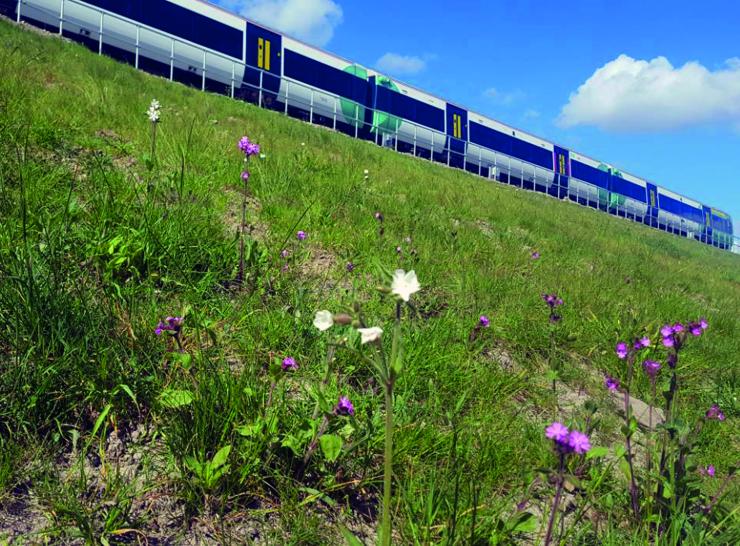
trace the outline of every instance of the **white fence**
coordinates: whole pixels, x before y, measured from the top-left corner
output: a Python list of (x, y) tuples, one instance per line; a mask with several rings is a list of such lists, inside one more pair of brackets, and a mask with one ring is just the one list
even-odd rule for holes
[[(374, 111), (358, 103), (285, 77), (276, 76), (199, 45), (162, 32), (77, 0), (18, 0), (17, 21), (28, 18), (40, 21), (60, 34), (82, 42), (102, 55), (109, 47), (128, 54), (126, 59), (137, 68), (153, 69), (142, 65), (153, 60), (157, 62), (156, 72), (172, 81), (180, 81), (251, 102), (355, 137), (373, 141), (378, 145), (451, 166), (463, 168), (472, 173), (502, 183), (547, 194), (592, 208), (600, 209), (631, 221), (648, 224), (670, 233), (690, 238), (701, 237), (702, 226), (662, 212), (659, 218), (647, 219), (647, 204), (611, 193), (586, 182), (570, 177), (567, 188), (558, 186), (559, 177), (550, 170), (504, 154), (489, 151), (484, 159), (480, 146), (477, 154), (468, 154), (466, 143), (418, 124), (397, 118), (386, 112)], [(740, 253), (740, 237), (722, 240), (716, 237), (712, 244)], [(446, 145), (449, 139), (466, 152), (454, 152)], [(249, 73), (257, 75), (257, 83), (249, 84), (244, 81)], [(376, 114), (381, 115), (391, 123), (375, 124)], [(95, 13), (95, 25), (91, 25), (90, 13)], [(280, 90), (273, 89), (278, 81)], [(48, 9), (58, 4), (59, 9)]]

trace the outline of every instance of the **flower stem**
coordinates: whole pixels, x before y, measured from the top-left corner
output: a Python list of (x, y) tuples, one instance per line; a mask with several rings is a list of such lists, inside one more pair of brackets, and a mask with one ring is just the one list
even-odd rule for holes
[(552, 538), (552, 532), (556, 514), (562, 492), (564, 481), (563, 475), (564, 467), (564, 453), (559, 455), (560, 459), (557, 480), (558, 480), (557, 485), (556, 493), (554, 497), (546, 534), (544, 544), (544, 546), (549, 546)]
[(639, 493), (636, 482), (632, 457), (631, 444), (631, 437), (632, 433), (630, 429), (631, 414), (629, 400), (629, 390), (633, 373), (634, 356), (631, 355), (628, 361), (628, 373), (627, 382), (624, 391), (624, 402), (626, 423), (627, 427), (626, 442), (626, 454), (630, 475), (630, 493), (632, 508), (635, 519), (639, 521), (640, 517), (639, 510)]
[(393, 409), (392, 405), (393, 393), (393, 385), (391, 381), (388, 381), (385, 386), (385, 407), (386, 411), (385, 420), (385, 436), (384, 469), (383, 504), (382, 525), (382, 543), (386, 546), (390, 546), (391, 542), (391, 497), (392, 475), (393, 439)]

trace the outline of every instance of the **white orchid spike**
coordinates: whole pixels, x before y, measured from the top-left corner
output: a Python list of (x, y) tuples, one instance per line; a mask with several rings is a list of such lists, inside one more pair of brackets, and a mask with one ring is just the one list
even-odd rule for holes
[(368, 328), (359, 328), (357, 329), (361, 336), (361, 344), (364, 344), (378, 340), (383, 332), (383, 330), (379, 327), (372, 327)]
[(161, 104), (154, 98), (151, 103), (147, 112), (147, 116), (152, 123), (158, 123), (160, 116), (160, 110)]
[(398, 295), (403, 301), (408, 302), (411, 294), (412, 294), (420, 290), (420, 285), (414, 270), (407, 272), (401, 269), (399, 269), (394, 272), (391, 289), (393, 294)]
[(323, 331), (327, 330), (332, 327), (334, 323), (332, 313), (327, 310), (322, 310), (316, 312), (313, 324), (318, 330)]

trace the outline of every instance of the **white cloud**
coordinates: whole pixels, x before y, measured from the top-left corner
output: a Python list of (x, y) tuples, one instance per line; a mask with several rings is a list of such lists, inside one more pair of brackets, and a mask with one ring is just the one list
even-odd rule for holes
[(426, 68), (426, 60), (416, 56), (406, 56), (390, 52), (387, 52), (374, 63), (376, 67), (379, 71), (397, 75), (403, 75), (416, 74), (422, 71)]
[(649, 61), (634, 59), (624, 54), (600, 68), (569, 97), (569, 101), (562, 109), (557, 122), (562, 126), (593, 125), (608, 131), (631, 132), (654, 132), (713, 123), (721, 123), (740, 128), (740, 58), (729, 59), (722, 68), (711, 71), (697, 62), (689, 62), (678, 68), (673, 67), (665, 57), (657, 57)]
[(483, 94), (486, 98), (491, 99), (495, 102), (504, 106), (508, 106), (524, 98), (525, 94), (520, 90), (516, 90), (508, 92), (504, 92), (494, 87), (490, 87), (483, 92)]
[(540, 113), (538, 110), (532, 109), (528, 109), (522, 115), (523, 119), (527, 120), (531, 120), (536, 119), (540, 117)]
[(325, 46), (333, 36), (334, 29), (342, 22), (343, 14), (342, 8), (332, 0), (219, 0), (220, 5), (240, 13), (245, 17), (281, 31), (294, 37), (319, 46)]

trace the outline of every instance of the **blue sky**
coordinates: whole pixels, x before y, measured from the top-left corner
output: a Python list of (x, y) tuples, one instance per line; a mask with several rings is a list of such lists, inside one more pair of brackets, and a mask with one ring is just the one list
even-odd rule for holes
[(481, 113), (540, 136), (725, 211), (734, 217), (736, 234), (740, 234), (740, 42), (737, 37), (740, 3), (714, 0), (564, 0), (556, 3), (543, 0), (416, 1), (410, 0), (216, 0), (218, 4), (304, 40)]

